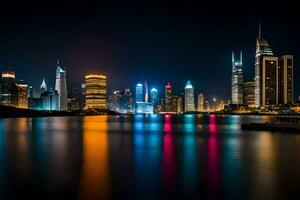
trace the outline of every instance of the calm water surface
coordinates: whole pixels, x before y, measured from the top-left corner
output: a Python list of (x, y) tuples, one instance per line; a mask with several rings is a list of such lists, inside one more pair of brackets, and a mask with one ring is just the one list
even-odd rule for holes
[(227, 116), (205, 115), (182, 115), (177, 116), (165, 115), (137, 116), (108, 116), (74, 117), (0, 119), (0, 199), (152, 199), (293, 199), (300, 199), (300, 134), (295, 134), (248, 131), (242, 131), (239, 126), (243, 122), (261, 122), (275, 119), (265, 116)]

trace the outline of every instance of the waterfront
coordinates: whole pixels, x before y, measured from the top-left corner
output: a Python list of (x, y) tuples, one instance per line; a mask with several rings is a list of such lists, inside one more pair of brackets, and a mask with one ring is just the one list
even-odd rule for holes
[(298, 189), (300, 182), (300, 134), (277, 133), (241, 130), (241, 123), (272, 121), (276, 116), (168, 115), (135, 115), (131, 116), (105, 116), (30, 118), (0, 119), (0, 199), (19, 199), (23, 198), (36, 199), (185, 199), (193, 198), (198, 199), (284, 199), (299, 198)]

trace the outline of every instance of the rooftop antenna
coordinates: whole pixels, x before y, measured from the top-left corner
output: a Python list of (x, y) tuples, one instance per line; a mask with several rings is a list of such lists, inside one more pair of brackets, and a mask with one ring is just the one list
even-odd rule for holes
[(262, 33), (261, 26), (261, 22), (259, 20), (259, 27), (258, 34), (258, 38), (261, 39)]
[(242, 66), (242, 51), (240, 51), (240, 63)]

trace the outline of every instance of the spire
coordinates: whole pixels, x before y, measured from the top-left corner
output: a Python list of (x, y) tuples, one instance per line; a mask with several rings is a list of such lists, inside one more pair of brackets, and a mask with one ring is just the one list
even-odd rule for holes
[(232, 63), (236, 62), (235, 61), (234, 55), (234, 51), (232, 51)]
[(59, 67), (60, 63), (59, 58), (57, 61), (57, 64)]
[(259, 27), (258, 34), (258, 38), (261, 39), (262, 33), (261, 26), (261, 22), (259, 20)]
[(240, 51), (240, 64), (242, 67), (242, 59), (243, 61), (242, 56), (242, 51)]
[(145, 102), (148, 102), (149, 101), (149, 97), (148, 90), (147, 81), (145, 81)]

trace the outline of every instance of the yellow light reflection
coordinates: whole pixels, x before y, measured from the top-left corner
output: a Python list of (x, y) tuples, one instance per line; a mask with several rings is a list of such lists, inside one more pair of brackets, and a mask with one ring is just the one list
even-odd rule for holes
[(110, 195), (110, 178), (108, 162), (108, 147), (107, 124), (107, 116), (90, 116), (84, 118), (83, 125), (83, 164), (81, 182), (81, 186), (80, 190), (82, 199), (109, 199)]

